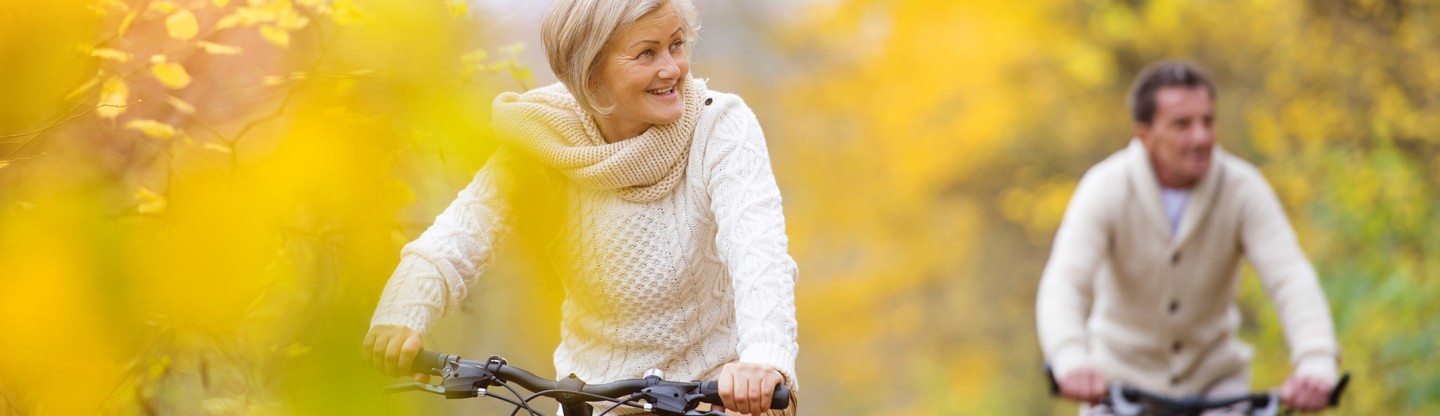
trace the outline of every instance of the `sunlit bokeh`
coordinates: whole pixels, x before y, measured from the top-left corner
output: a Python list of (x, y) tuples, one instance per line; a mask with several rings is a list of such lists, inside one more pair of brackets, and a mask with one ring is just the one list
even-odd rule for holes
[[(714, 89), (739, 94), (755, 110), (768, 138), (799, 272), (801, 414), (949, 415), (1075, 414), (1075, 405), (1050, 397), (1034, 332), (1034, 291), (1065, 205), (1084, 169), (1124, 146), (1131, 134), (1123, 96), (1136, 71), (1156, 59), (1189, 58), (1210, 68), (1219, 84), (1218, 125), (1222, 146), (1259, 166), (1280, 196), (1328, 295), (1352, 383), (1338, 414), (1440, 414), (1440, 366), (1430, 365), (1440, 329), (1440, 169), (1440, 9), (1434, 1), (1301, 0), (1129, 1), (828, 1), (696, 0), (704, 25), (692, 70)], [(494, 95), (554, 82), (537, 44), (541, 0), (8, 0), (0, 3), (0, 414), (509, 414), (496, 402), (380, 393), (389, 380), (364, 366), (359, 349), (376, 302), (403, 246), (426, 228), (495, 150), (488, 113)], [(495, 354), (549, 376), (562, 291), (545, 258), (518, 234), (461, 309), (427, 335), (427, 347), (479, 358)], [(1242, 296), (1243, 338), (1256, 345), (1254, 388), (1278, 387), (1289, 371), (1284, 337), (1264, 293), (1247, 268)]]

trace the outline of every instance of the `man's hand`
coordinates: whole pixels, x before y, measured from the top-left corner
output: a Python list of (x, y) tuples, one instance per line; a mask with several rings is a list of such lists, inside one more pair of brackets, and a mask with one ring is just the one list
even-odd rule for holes
[[(368, 333), (363, 342), (362, 353), (368, 364), (392, 377), (408, 376), (414, 360), (423, 345), (421, 333), (406, 327), (391, 325), (375, 325)], [(412, 376), (416, 381), (427, 382), (430, 376), (416, 373)]]
[(775, 389), (784, 379), (780, 372), (768, 366), (748, 363), (730, 363), (723, 366), (721, 372), (717, 377), (718, 391), (725, 406), (714, 409), (723, 412), (728, 408), (741, 414), (758, 415), (769, 411)]
[(1292, 375), (1283, 385), (1280, 396), (1282, 401), (1297, 411), (1310, 412), (1323, 410), (1329, 403), (1329, 399), (1334, 387), (1333, 383), (1328, 382), (1312, 376)]
[(1098, 369), (1091, 367), (1078, 367), (1059, 377), (1056, 381), (1060, 388), (1061, 395), (1068, 398), (1092, 404), (1097, 403), (1103, 398), (1106, 392), (1107, 383), (1104, 377)]

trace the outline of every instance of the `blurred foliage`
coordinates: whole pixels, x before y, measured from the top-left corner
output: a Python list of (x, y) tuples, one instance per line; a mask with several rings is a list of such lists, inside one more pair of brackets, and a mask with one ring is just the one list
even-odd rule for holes
[[(1184, 56), (1210, 67), (1218, 82), (1221, 144), (1261, 167), (1280, 195), (1328, 293), (1353, 382), (1341, 414), (1440, 414), (1440, 368), (1424, 364), (1437, 350), (1440, 250), (1432, 236), (1440, 232), (1440, 11), (1433, 2), (1397, 0), (1035, 1), (810, 1), (781, 19), (707, 20), (696, 69), (715, 88), (742, 94), (764, 124), (786, 203), (793, 253), (800, 264), (801, 371), (806, 414), (1074, 414), (1074, 406), (1048, 396), (1033, 328), (1034, 289), (1068, 196), (1086, 168), (1125, 145), (1130, 129), (1123, 96), (1134, 73), (1153, 60)], [(330, 0), (12, 0), (0, 4), (0, 124), (0, 414), (328, 414), (499, 411), (492, 404), (371, 394), (387, 381), (360, 365), (358, 347), (376, 300), (403, 244), (424, 229), (494, 150), (487, 124), (490, 99), (498, 92), (535, 87), (523, 46), (501, 42), (481, 9), (466, 1)], [(559, 288), (519, 243), (479, 285), (460, 315), (440, 322), (426, 346), (473, 356), (501, 354), (544, 375), (555, 343)], [(1242, 297), (1245, 337), (1257, 345), (1255, 387), (1277, 386), (1289, 371), (1280, 327), (1250, 270)], [(745, 54), (716, 55), (733, 33), (748, 32)], [(723, 7), (700, 1), (701, 13)]]
[(378, 0), (20, 1), (0, 3), (0, 96), (0, 193), (0, 383), (0, 414), (261, 414), (374, 413), (385, 408), (377, 387), (386, 381), (360, 364), (359, 345), (381, 287), (396, 262), (401, 245), (419, 233), (486, 159), (494, 146), (487, 129), (489, 100), (502, 89), (529, 88), (529, 74), (512, 56), (519, 46), (496, 48), (477, 32), (484, 24), (461, 3), (433, 4)]

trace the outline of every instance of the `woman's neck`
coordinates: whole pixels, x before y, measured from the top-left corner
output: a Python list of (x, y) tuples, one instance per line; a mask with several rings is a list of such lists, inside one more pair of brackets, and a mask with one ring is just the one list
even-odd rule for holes
[(601, 116), (594, 117), (598, 128), (606, 143), (613, 143), (639, 136), (654, 125), (632, 120), (626, 120), (614, 117), (613, 115)]

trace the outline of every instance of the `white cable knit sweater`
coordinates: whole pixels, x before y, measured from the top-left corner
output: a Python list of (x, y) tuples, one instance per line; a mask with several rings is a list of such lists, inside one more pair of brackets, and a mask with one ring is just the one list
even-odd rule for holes
[[(573, 262), (564, 285), (567, 296), (562, 306), (561, 343), (553, 355), (557, 374), (573, 373), (590, 383), (640, 377), (650, 367), (664, 370), (668, 379), (686, 380), (712, 378), (723, 364), (738, 361), (774, 366), (792, 387), (798, 386), (794, 364), (798, 350), (794, 295), (797, 267), (788, 252), (780, 194), (773, 175), (763, 134), (753, 112), (735, 95), (707, 91), (698, 83), (704, 99), (680, 182), (668, 193), (647, 203), (623, 197), (621, 192), (581, 186), (559, 174), (553, 182), (571, 206), (564, 246)], [(402, 325), (425, 333), (435, 320), (450, 313), (487, 268), (514, 215), (503, 190), (517, 183), (504, 167), (523, 158), (518, 150), (504, 145), (427, 231), (403, 249), (401, 262), (387, 284), (370, 325)], [(569, 95), (556, 84), (525, 94)], [(570, 128), (562, 133), (581, 136), (596, 133)]]

